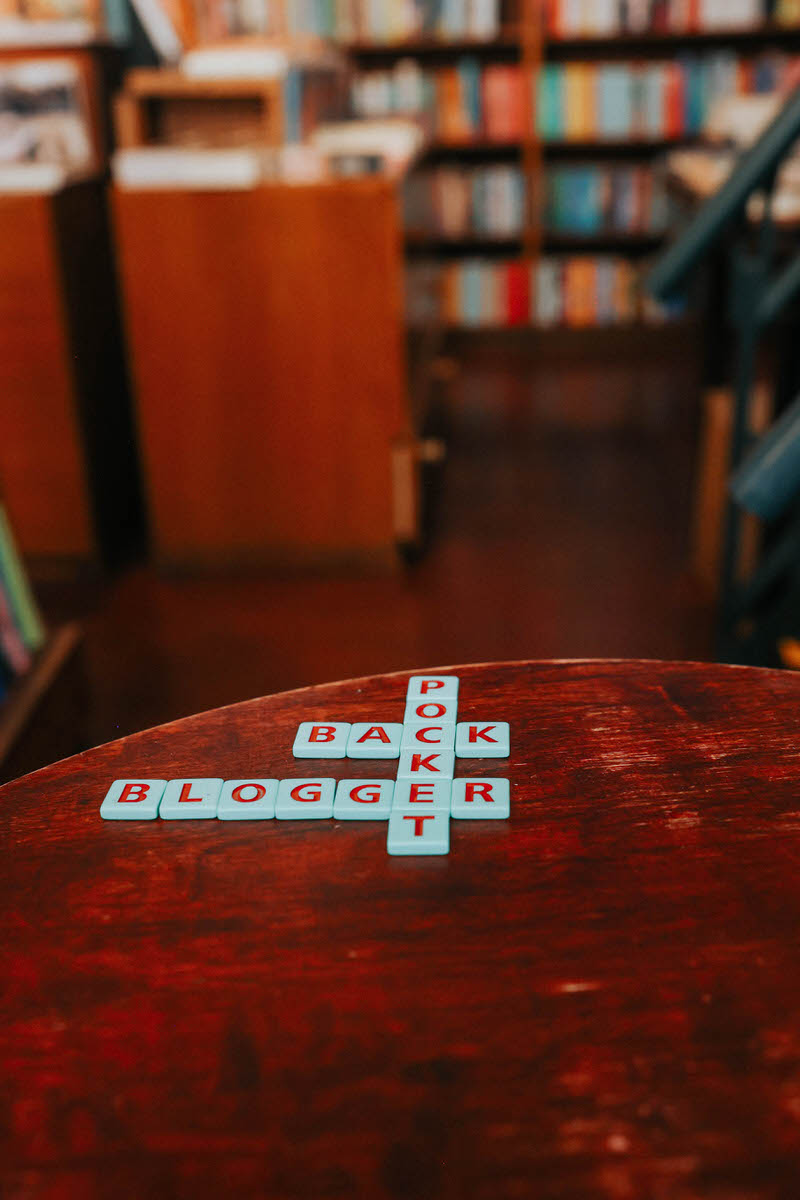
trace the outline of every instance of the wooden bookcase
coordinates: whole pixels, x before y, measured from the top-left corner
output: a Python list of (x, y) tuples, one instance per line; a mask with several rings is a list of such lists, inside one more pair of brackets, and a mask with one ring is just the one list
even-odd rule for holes
[[(527, 193), (524, 221), (517, 235), (494, 238), (473, 233), (449, 238), (412, 229), (406, 233), (408, 255), (447, 260), (477, 255), (493, 258), (520, 258), (533, 264), (542, 253), (577, 255), (613, 254), (637, 261), (658, 249), (669, 234), (653, 232), (572, 234), (545, 227), (543, 170), (556, 163), (652, 164), (669, 149), (693, 139), (650, 138), (571, 140), (542, 140), (538, 133), (532, 87), (526, 135), (520, 138), (499, 142), (483, 137), (466, 140), (440, 140), (432, 142), (425, 165), (442, 164), (471, 166), (492, 162), (515, 163), (521, 168)], [(717, 29), (686, 33), (652, 32), (606, 36), (556, 36), (547, 29), (545, 0), (521, 0), (519, 11), (505, 21), (498, 36), (491, 39), (422, 37), (398, 42), (359, 40), (346, 44), (357, 72), (387, 66), (409, 57), (428, 67), (448, 65), (469, 54), (484, 63), (497, 61), (517, 64), (530, 78), (547, 63), (623, 61), (650, 62), (700, 50), (709, 51), (730, 46), (747, 58), (773, 46), (784, 51), (800, 51), (800, 29), (767, 21), (751, 29)]]
[(403, 303), (403, 250), (396, 181), (378, 176), (307, 184), (267, 184), (245, 191), (133, 191), (114, 186), (113, 204), (154, 556), (165, 564), (392, 564), (399, 543), (416, 540), (418, 524), (419, 418), (409, 394)]

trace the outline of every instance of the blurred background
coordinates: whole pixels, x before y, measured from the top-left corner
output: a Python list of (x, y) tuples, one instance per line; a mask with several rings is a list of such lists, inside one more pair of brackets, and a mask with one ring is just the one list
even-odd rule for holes
[(799, 665), (795, 408), (800, 362), (795, 304), (800, 196), (800, 0), (0, 0), (0, 777), (6, 779), (81, 748), (207, 708), (332, 679), (423, 666), (532, 657), (656, 657)]

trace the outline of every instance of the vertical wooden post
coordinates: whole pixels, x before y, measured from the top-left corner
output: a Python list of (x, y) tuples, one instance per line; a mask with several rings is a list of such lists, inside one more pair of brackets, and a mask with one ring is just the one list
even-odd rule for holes
[(537, 123), (536, 88), (544, 51), (544, 6), (542, 0), (521, 0), (520, 27), (522, 69), (526, 83), (528, 102), (527, 132), (523, 141), (522, 152), (523, 175), (526, 187), (526, 218), (523, 233), (523, 255), (533, 265), (541, 252), (542, 234), (542, 185), (543, 150)]

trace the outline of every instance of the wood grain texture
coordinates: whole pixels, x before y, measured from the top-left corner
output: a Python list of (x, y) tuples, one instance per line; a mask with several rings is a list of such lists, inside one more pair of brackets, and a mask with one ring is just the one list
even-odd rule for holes
[(305, 186), (265, 186), (248, 192), (115, 192), (114, 200), (123, 286), (156, 557), (170, 562), (324, 561), (393, 555), (391, 452), (393, 439), (411, 433), (406, 389), (401, 288), (401, 248), (395, 187), (382, 179)]
[[(511, 763), (483, 761), (479, 772), (512, 779), (512, 820), (455, 827), (448, 858), (395, 860), (385, 854), (385, 825), (267, 822), (251, 827), (218, 823), (103, 823), (97, 810), (108, 783), (116, 776), (285, 776), (299, 773), (289, 749), (301, 718), (402, 718), (406, 675), (373, 677), (260, 699), (173, 723), (102, 747), (0, 788), (0, 835), (3, 847), (0, 1057), (0, 1192), (15, 1196), (476, 1197), (749, 1199), (794, 1197), (800, 1162), (800, 951), (799, 678), (787, 673), (705, 665), (583, 661), (461, 667), (460, 717), (511, 720)], [(321, 772), (343, 778), (354, 766), (334, 760)], [(388, 764), (359, 763), (358, 774), (381, 776)]]

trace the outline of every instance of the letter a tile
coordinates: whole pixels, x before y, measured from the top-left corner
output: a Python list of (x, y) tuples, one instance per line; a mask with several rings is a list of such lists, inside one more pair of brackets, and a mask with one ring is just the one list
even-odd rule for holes
[(387, 850), (390, 855), (444, 855), (449, 853), (449, 813), (439, 810), (419, 813), (411, 812), (401, 808), (393, 810), (389, 819), (387, 842)]
[(295, 758), (307, 758), (322, 759), (345, 758), (348, 739), (351, 727), (350, 723), (321, 721), (319, 722), (304, 722), (300, 724), (293, 746), (293, 754)]
[(100, 814), (105, 820), (153, 820), (157, 817), (160, 800), (167, 784), (167, 780), (145, 779), (139, 780), (121, 779), (112, 783), (101, 805)]
[(395, 759), (399, 757), (403, 729), (403, 725), (399, 723), (362, 722), (352, 724), (347, 745), (347, 757), (353, 759)]

